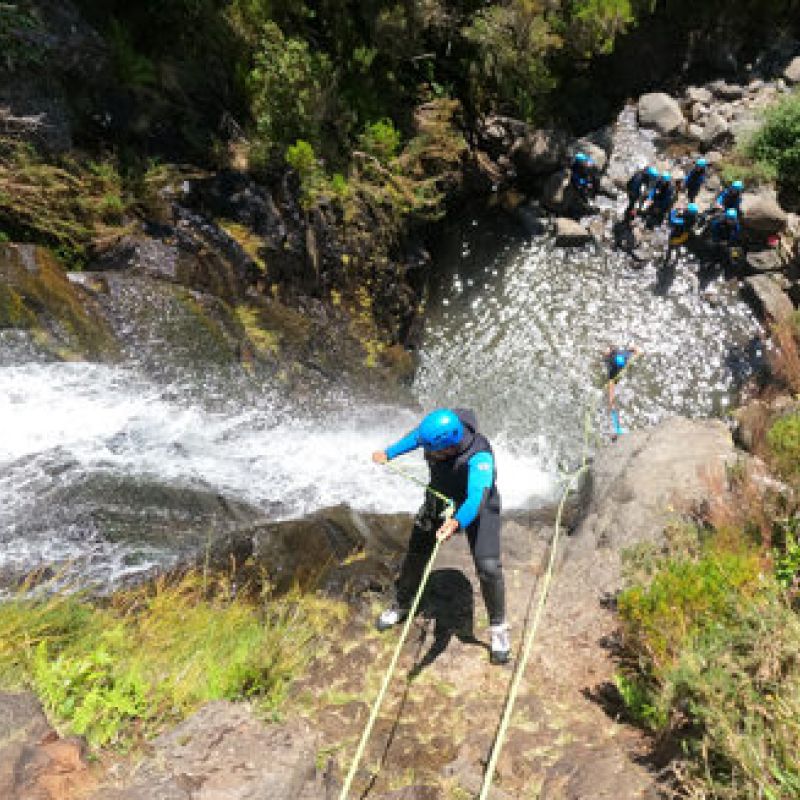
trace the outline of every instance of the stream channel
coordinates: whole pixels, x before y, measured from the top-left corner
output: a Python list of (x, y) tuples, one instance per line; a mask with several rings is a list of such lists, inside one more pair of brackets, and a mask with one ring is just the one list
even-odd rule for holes
[[(669, 416), (724, 416), (762, 354), (761, 328), (733, 286), (718, 278), (698, 292), (697, 263), (686, 253), (680, 254), (669, 286), (664, 286), (657, 259), (637, 263), (609, 241), (572, 249), (557, 248), (551, 235), (531, 236), (514, 216), (498, 210), (456, 220), (445, 232), (435, 255), (436, 269), (412, 392), (419, 406), (356, 403), (344, 387), (322, 391), (298, 407), (270, 385), (235, 378), (168, 380), (156, 377), (131, 355), (122, 365), (29, 361), (0, 336), (0, 587), (38, 567), (71, 564), (85, 581), (109, 584), (173, 562), (178, 556), (170, 535), (176, 527), (199, 528), (216, 525), (220, 496), (231, 515), (238, 503), (273, 519), (297, 517), (340, 503), (378, 513), (416, 510), (420, 488), (371, 464), (370, 452), (393, 441), (416, 423), (422, 410), (444, 405), (472, 407), (495, 448), (504, 508), (529, 508), (551, 500), (557, 491), (559, 470), (580, 460), (587, 417), (592, 424), (592, 445), (609, 442), (602, 353), (609, 344), (635, 343), (645, 353), (621, 382), (618, 394), (623, 428), (650, 426)], [(637, 166), (658, 160), (652, 142), (623, 112), (616, 127), (609, 173), (628, 174)], [(604, 199), (597, 214), (608, 230), (625, 201)], [(409, 468), (424, 476), (422, 458), (406, 456)]]

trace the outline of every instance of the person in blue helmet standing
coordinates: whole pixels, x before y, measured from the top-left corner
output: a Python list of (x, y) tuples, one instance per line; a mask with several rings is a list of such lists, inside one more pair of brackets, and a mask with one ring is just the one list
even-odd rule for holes
[(406, 618), (437, 539), (445, 541), (458, 532), (465, 535), (470, 548), (490, 622), (490, 659), (493, 664), (504, 664), (510, 660), (509, 627), (506, 622), (505, 587), (500, 548), (501, 502), (496, 483), (496, 467), (490, 442), (478, 431), (475, 413), (466, 409), (439, 408), (426, 415), (417, 427), (385, 449), (374, 452), (371, 460), (380, 465), (422, 446), (429, 469), (429, 488), (455, 502), (455, 513), (442, 521), (446, 503), (430, 492), (426, 492), (425, 501), (416, 516), (408, 547), (395, 588), (395, 602), (379, 616), (376, 627), (383, 632)]
[(741, 231), (739, 221), (739, 216), (736, 208), (728, 208), (724, 214), (716, 216), (712, 221), (710, 227), (711, 237), (713, 242), (718, 244), (723, 243), (730, 246), (739, 244)]
[(698, 158), (684, 180), (688, 201), (693, 204), (699, 192), (707, 177), (707, 171), (708, 163), (705, 158)]
[(649, 193), (648, 198), (646, 211), (647, 221), (647, 226), (652, 229), (657, 225), (662, 224), (674, 203), (675, 193), (670, 172), (663, 172)]
[(669, 218), (669, 246), (671, 249), (686, 243), (693, 232), (699, 216), (699, 207), (694, 202), (690, 202), (683, 208), (674, 208), (670, 211)]
[(593, 160), (586, 154), (582, 152), (578, 152), (573, 160), (570, 170), (570, 184), (575, 189), (582, 200), (587, 203), (596, 193), (596, 178)]
[(737, 215), (741, 215), (741, 205), (744, 186), (742, 180), (734, 180), (732, 184), (721, 191), (716, 199), (716, 205), (720, 210), (725, 211), (732, 209), (737, 210)]
[(629, 367), (633, 360), (641, 354), (641, 350), (635, 346), (627, 347), (618, 347), (610, 346), (604, 353), (604, 358), (607, 364), (608, 376), (607, 386), (608, 390), (608, 407), (612, 429), (611, 441), (615, 441), (624, 432), (620, 424), (619, 413), (616, 407), (615, 386), (623, 372)]
[(720, 250), (721, 257), (726, 266), (731, 267), (737, 263), (742, 254), (741, 245), (741, 227), (739, 221), (739, 214), (735, 208), (729, 208), (724, 213), (713, 218), (710, 225), (711, 240)]
[(652, 165), (638, 170), (632, 175), (627, 184), (628, 205), (625, 212), (625, 219), (631, 219), (636, 210), (641, 210), (642, 205), (648, 194), (650, 188), (654, 186), (659, 176), (658, 172)]

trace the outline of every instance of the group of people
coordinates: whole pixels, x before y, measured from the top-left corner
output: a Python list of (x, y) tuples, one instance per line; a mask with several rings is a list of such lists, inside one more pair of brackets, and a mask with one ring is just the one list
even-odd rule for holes
[[(703, 157), (696, 159), (688, 173), (682, 181), (674, 181), (669, 172), (658, 172), (652, 165), (636, 171), (627, 183), (628, 205), (625, 212), (625, 220), (630, 221), (639, 213), (645, 218), (647, 227), (651, 229), (667, 221), (669, 228), (667, 259), (675, 248), (688, 242), (694, 236), (706, 229), (713, 244), (725, 247), (728, 254), (731, 248), (741, 246), (741, 207), (744, 188), (742, 181), (736, 179), (719, 192), (712, 207), (701, 212), (696, 200), (701, 189), (707, 178), (708, 162)], [(679, 207), (676, 203), (681, 189), (685, 191), (687, 203)]]
[[(698, 157), (684, 178), (676, 181), (668, 170), (660, 172), (653, 166), (645, 166), (637, 170), (626, 183), (628, 201), (623, 220), (629, 226), (638, 215), (644, 220), (646, 227), (651, 230), (667, 221), (669, 228), (669, 241), (667, 259), (675, 248), (706, 231), (712, 243), (723, 247), (727, 255), (741, 244), (742, 199), (744, 188), (742, 181), (736, 179), (719, 192), (712, 207), (701, 212), (697, 202), (698, 195), (708, 176), (709, 165), (707, 159)], [(570, 166), (569, 185), (587, 206), (597, 193), (599, 185), (598, 171), (592, 158), (584, 152), (577, 152)], [(687, 202), (681, 206), (676, 203), (683, 192)]]

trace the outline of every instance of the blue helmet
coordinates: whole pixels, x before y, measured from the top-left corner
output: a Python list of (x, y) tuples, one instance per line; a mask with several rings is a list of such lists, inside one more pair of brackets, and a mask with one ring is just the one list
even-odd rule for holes
[(648, 176), (652, 178), (657, 178), (659, 175), (658, 171), (653, 167), (649, 166), (646, 171)]
[(418, 428), (419, 441), (425, 450), (432, 451), (438, 451), (456, 445), (461, 441), (464, 431), (463, 424), (457, 415), (451, 409), (441, 408), (430, 412), (421, 422)]
[(614, 355), (614, 364), (618, 367), (624, 367), (627, 361), (626, 357), (624, 353), (619, 353), (619, 352)]
[(699, 212), (699, 208), (696, 203), (692, 202), (690, 202), (687, 206), (687, 211), (693, 215), (697, 215)]
[(707, 167), (707, 160), (704, 158), (698, 158), (695, 163), (698, 168), (702, 168), (703, 169)]
[(580, 162), (588, 162), (589, 160), (588, 156), (584, 153), (582, 152), (578, 152), (575, 156), (575, 161)]
[(742, 191), (744, 187), (743, 182), (740, 180), (735, 180), (732, 184), (732, 188), (738, 191)]
[(666, 182), (670, 182), (671, 180), (671, 174), (668, 172), (663, 172), (661, 175), (662, 180)]
[(734, 221), (738, 220), (738, 211), (734, 208), (730, 208), (725, 211), (725, 216), (727, 220)]

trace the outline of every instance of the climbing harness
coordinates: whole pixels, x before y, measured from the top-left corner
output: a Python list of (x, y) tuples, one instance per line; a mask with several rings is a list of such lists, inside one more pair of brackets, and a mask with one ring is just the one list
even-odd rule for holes
[[(373, 704), (369, 718), (360, 740), (349, 771), (344, 782), (338, 800), (347, 800), (351, 785), (358, 767), (398, 661), (403, 646), (408, 635), (442, 541), (437, 538), (432, 552), (421, 578), (417, 591), (410, 608), (403, 628), (379, 692)], [(447, 519), (451, 517), (455, 507), (453, 500), (438, 492), (416, 477), (397, 466), (391, 466), (392, 470), (416, 483), (424, 485), (427, 491), (445, 502), (446, 506), (443, 516)], [(388, 462), (383, 466), (390, 466)]]

